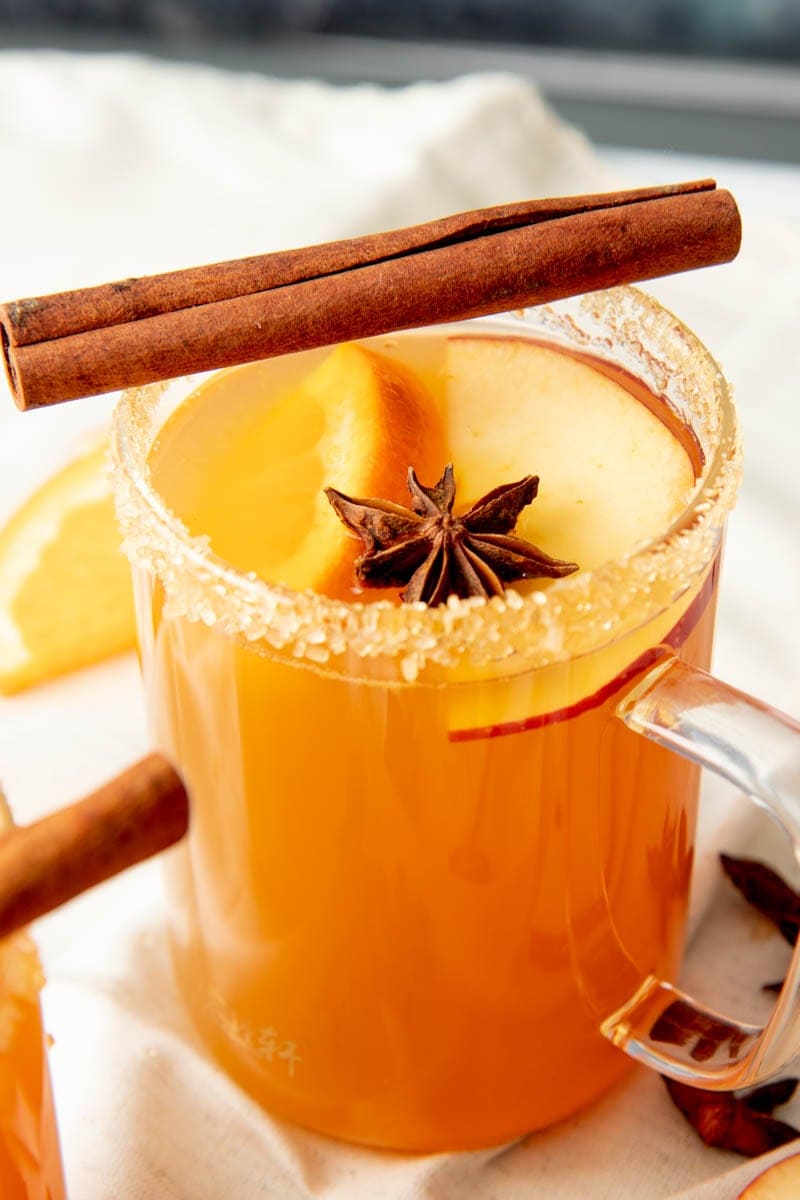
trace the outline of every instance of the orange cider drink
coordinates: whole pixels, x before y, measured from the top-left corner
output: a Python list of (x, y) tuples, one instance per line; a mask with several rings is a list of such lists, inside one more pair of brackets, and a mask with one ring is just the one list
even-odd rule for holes
[[(704, 669), (710, 661), (721, 526), (703, 529), (703, 487), (714, 452), (710, 393), (721, 385), (712, 361), (675, 319), (638, 293), (626, 291), (529, 313), (388, 337), (248, 365), (127, 395), (115, 421), (118, 505), (134, 575), (144, 679), (154, 738), (185, 777), (192, 803), (191, 832), (168, 864), (175, 969), (191, 1013), (217, 1060), (271, 1113), (343, 1139), (414, 1151), (496, 1144), (557, 1121), (594, 1100), (630, 1065), (600, 1034), (600, 1022), (650, 976), (675, 978), (684, 939), (698, 787), (697, 768), (627, 729), (614, 715), (622, 695), (661, 657), (674, 655)], [(446, 595), (443, 602), (401, 601), (399, 574), (339, 519), (323, 489), (332, 487), (354, 501), (379, 498), (388, 520), (409, 521), (408, 467), (414, 467), (428, 506), (447, 463), (454, 465), (453, 513), (431, 517), (440, 530), (502, 485), (537, 475), (539, 494), (520, 511), (512, 537), (531, 543), (542, 561), (578, 566), (510, 582), (496, 595)], [(460, 551), (443, 566), (427, 541), (399, 565), (452, 585)], [(488, 543), (507, 552), (496, 570), (511, 571), (508, 536), (474, 516), (468, 558)], [(353, 568), (366, 555), (373, 577)]]
[[(0, 942), (0, 1197), (4, 1200), (66, 1200), (39, 1001), (39, 993), (43, 980), (35, 948), (27, 934), (16, 934)], [(0, 796), (0, 836), (10, 820)]]

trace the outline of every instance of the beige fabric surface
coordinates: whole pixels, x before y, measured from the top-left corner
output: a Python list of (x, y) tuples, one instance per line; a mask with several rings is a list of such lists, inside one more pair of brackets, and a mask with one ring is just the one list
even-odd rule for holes
[[(580, 134), (558, 122), (529, 87), (509, 77), (489, 76), (385, 92), (369, 87), (337, 90), (128, 58), (9, 53), (0, 55), (0, 155), (6, 185), (0, 194), (0, 293), (9, 298), (400, 225), (479, 205), (616, 186), (617, 174)], [(41, 922), (37, 931), (48, 971), (47, 1020), (56, 1040), (52, 1061), (72, 1200), (255, 1200), (259, 1197), (391, 1200), (623, 1200), (730, 1200), (755, 1168), (702, 1146), (667, 1101), (661, 1081), (641, 1070), (592, 1109), (554, 1129), (507, 1148), (474, 1154), (411, 1158), (346, 1147), (278, 1123), (257, 1109), (203, 1056), (177, 1000), (165, 952), (158, 864), (147, 864)], [(800, 713), (800, 556), (798, 545), (800, 414), (796, 382), (800, 375), (800, 227), (773, 215), (756, 190), (747, 209), (743, 256), (730, 267), (660, 283), (653, 288), (709, 342), (737, 386), (748, 444), (747, 481), (729, 537), (717, 662), (722, 677)], [(135, 664), (131, 656), (0, 703), (0, 775), (21, 819), (28, 819), (84, 792), (143, 752), (147, 745)], [(710, 786), (704, 805), (694, 905), (700, 924), (687, 965), (686, 980), (742, 1016), (763, 1016), (768, 1008), (757, 987), (785, 967), (786, 947), (717, 882), (716, 851), (735, 848), (750, 827), (745, 804)], [(107, 398), (23, 417), (8, 400), (0, 411), (0, 514), (6, 513), (109, 412)], [(672, 178), (666, 155), (658, 182)]]

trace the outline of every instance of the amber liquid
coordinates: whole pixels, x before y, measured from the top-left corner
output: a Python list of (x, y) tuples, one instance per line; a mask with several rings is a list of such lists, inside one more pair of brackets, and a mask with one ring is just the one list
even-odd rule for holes
[(26, 987), (21, 989), (5, 976), (0, 955), (0, 1197), (4, 1200), (66, 1200), (42, 1023), (38, 1002)]
[(626, 729), (613, 715), (623, 690), (667, 646), (690, 664), (709, 666), (717, 573), (712, 568), (700, 588), (620, 643), (564, 664), (516, 674), (461, 671), (449, 679), (408, 684), (363, 678), (363, 664), (345, 661), (339, 676), (246, 646), (199, 623), (164, 616), (162, 585), (143, 573), (136, 580), (144, 675), (156, 739), (181, 769), (192, 796), (192, 834), (169, 863), (177, 973), (194, 1018), (220, 1062), (264, 1107), (285, 1118), (347, 1140), (416, 1151), (497, 1144), (570, 1115), (604, 1091), (630, 1064), (599, 1033), (599, 1025), (650, 973), (674, 978), (682, 950), (699, 778), (695, 768)]

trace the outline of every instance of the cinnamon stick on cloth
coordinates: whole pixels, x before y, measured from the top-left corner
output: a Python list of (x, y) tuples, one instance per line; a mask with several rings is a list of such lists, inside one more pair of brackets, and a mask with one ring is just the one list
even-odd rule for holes
[(585, 292), (729, 261), (738, 253), (742, 229), (735, 201), (711, 179), (656, 188), (524, 202), (469, 212), (401, 230), (14, 302), (0, 306), (3, 355), (16, 404), (24, 410), (167, 378), (397, 330), (521, 308)]
[(30, 826), (12, 828), (0, 836), (0, 939), (95, 885), (178, 842), (188, 830), (189, 800), (179, 777), (163, 757), (151, 754), (82, 800), (57, 811)]

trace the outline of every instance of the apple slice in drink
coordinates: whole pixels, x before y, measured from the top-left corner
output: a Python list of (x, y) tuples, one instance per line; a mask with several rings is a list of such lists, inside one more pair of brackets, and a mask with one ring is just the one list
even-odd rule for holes
[[(454, 336), (447, 341), (444, 409), (447, 440), (456, 469), (459, 502), (464, 508), (502, 480), (537, 474), (540, 478), (538, 498), (521, 515), (516, 532), (551, 555), (580, 563), (581, 570), (593, 569), (666, 530), (685, 505), (695, 484), (695, 468), (687, 445), (646, 404), (618, 381), (589, 363), (526, 339)], [(530, 675), (455, 689), (447, 717), (451, 740), (507, 734), (574, 713), (597, 701), (597, 694), (618, 685), (627, 670), (674, 629), (692, 602), (689, 594), (648, 626), (599, 652), (571, 662), (568, 668), (555, 666)], [(548, 580), (514, 586), (522, 592), (550, 586)]]
[(502, 736), (525, 731), (572, 717), (600, 704), (657, 661), (660, 655), (680, 646), (701, 618), (712, 596), (716, 571), (712, 565), (698, 591), (686, 595), (652, 621), (598, 652), (558, 664), (498, 679), (496, 666), (486, 669), (484, 681), (473, 668), (470, 672), (470, 683), (450, 690), (447, 710), (448, 740), (455, 742)]

